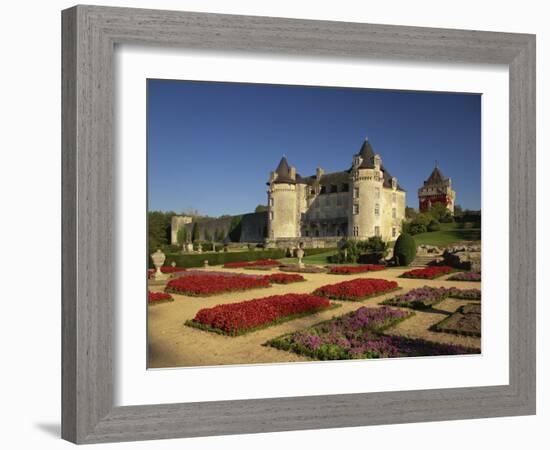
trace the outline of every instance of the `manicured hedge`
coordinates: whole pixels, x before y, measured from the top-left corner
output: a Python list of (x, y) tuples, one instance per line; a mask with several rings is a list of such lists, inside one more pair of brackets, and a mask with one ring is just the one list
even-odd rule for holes
[[(170, 254), (166, 255), (166, 260), (165, 265), (169, 265), (174, 261), (178, 267), (183, 267), (187, 268), (194, 267), (202, 267), (207, 259), (210, 266), (226, 264), (226, 262), (247, 261), (252, 261), (260, 259), (277, 259), (285, 257), (285, 251), (282, 249), (269, 249), (271, 250), (240, 252), (224, 252), (214, 253), (192, 254)], [(149, 267), (153, 267), (152, 262), (149, 257)]]

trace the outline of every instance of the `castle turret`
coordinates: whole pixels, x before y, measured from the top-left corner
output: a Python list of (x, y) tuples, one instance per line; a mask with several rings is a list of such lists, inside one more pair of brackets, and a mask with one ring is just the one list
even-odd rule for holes
[(296, 170), (288, 164), (286, 157), (283, 157), (275, 171), (271, 173), (268, 192), (268, 238), (273, 239), (299, 237), (300, 228), (299, 223), (298, 194)]
[(419, 206), (419, 210), (422, 212), (429, 210), (434, 204), (439, 203), (445, 205), (450, 212), (454, 214), (454, 205), (456, 194), (452, 187), (452, 183), (451, 178), (444, 177), (436, 162), (436, 165), (428, 179), (424, 181), (423, 186), (418, 190)]
[(358, 154), (354, 155), (352, 168), (350, 172), (350, 183), (352, 187), (350, 192), (351, 198), (351, 207), (348, 214), (348, 235), (353, 238), (362, 239), (376, 235), (381, 235), (382, 201), (383, 203), (382, 192), (384, 177), (382, 170), (382, 164), (381, 157), (375, 154), (369, 141), (366, 138)]

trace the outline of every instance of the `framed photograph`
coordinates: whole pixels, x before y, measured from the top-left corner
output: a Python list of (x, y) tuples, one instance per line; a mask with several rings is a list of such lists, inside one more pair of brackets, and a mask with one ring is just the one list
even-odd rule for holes
[(62, 436), (75, 443), (89, 443), (263, 432), (535, 414), (535, 39), (534, 35), (87, 6), (76, 6), (63, 12), (63, 305)]

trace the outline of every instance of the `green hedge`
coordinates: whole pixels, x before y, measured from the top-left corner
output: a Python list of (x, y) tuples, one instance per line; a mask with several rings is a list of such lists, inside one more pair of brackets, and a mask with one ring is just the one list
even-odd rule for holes
[[(239, 252), (225, 252), (194, 254), (167, 254), (166, 257), (165, 265), (171, 265), (172, 262), (175, 262), (177, 267), (183, 267), (187, 268), (196, 267), (202, 267), (204, 264), (204, 260), (208, 260), (210, 266), (221, 265), (227, 262), (252, 261), (260, 259), (279, 259), (285, 257), (285, 251), (282, 249), (269, 249), (271, 250)], [(151, 259), (149, 257), (149, 268), (153, 267)]]
[(337, 248), (304, 248), (304, 257), (331, 252), (337, 250)]

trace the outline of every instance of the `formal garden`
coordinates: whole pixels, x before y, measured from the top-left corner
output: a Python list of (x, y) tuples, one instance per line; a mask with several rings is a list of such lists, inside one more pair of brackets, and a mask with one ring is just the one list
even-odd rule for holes
[(168, 245), (160, 245), (151, 259), (148, 274), (148, 338), (150, 367), (164, 367), (304, 361), (476, 354), (481, 352), (481, 284), (480, 257), (479, 234), (477, 223), (450, 221), (443, 215), (436, 223), (433, 215), (428, 221), (425, 214), (410, 219), (396, 242), (387, 243), (377, 236), (363, 241), (342, 239), (335, 248), (273, 248), (235, 243), (198, 242), (201, 251), (183, 252)]

